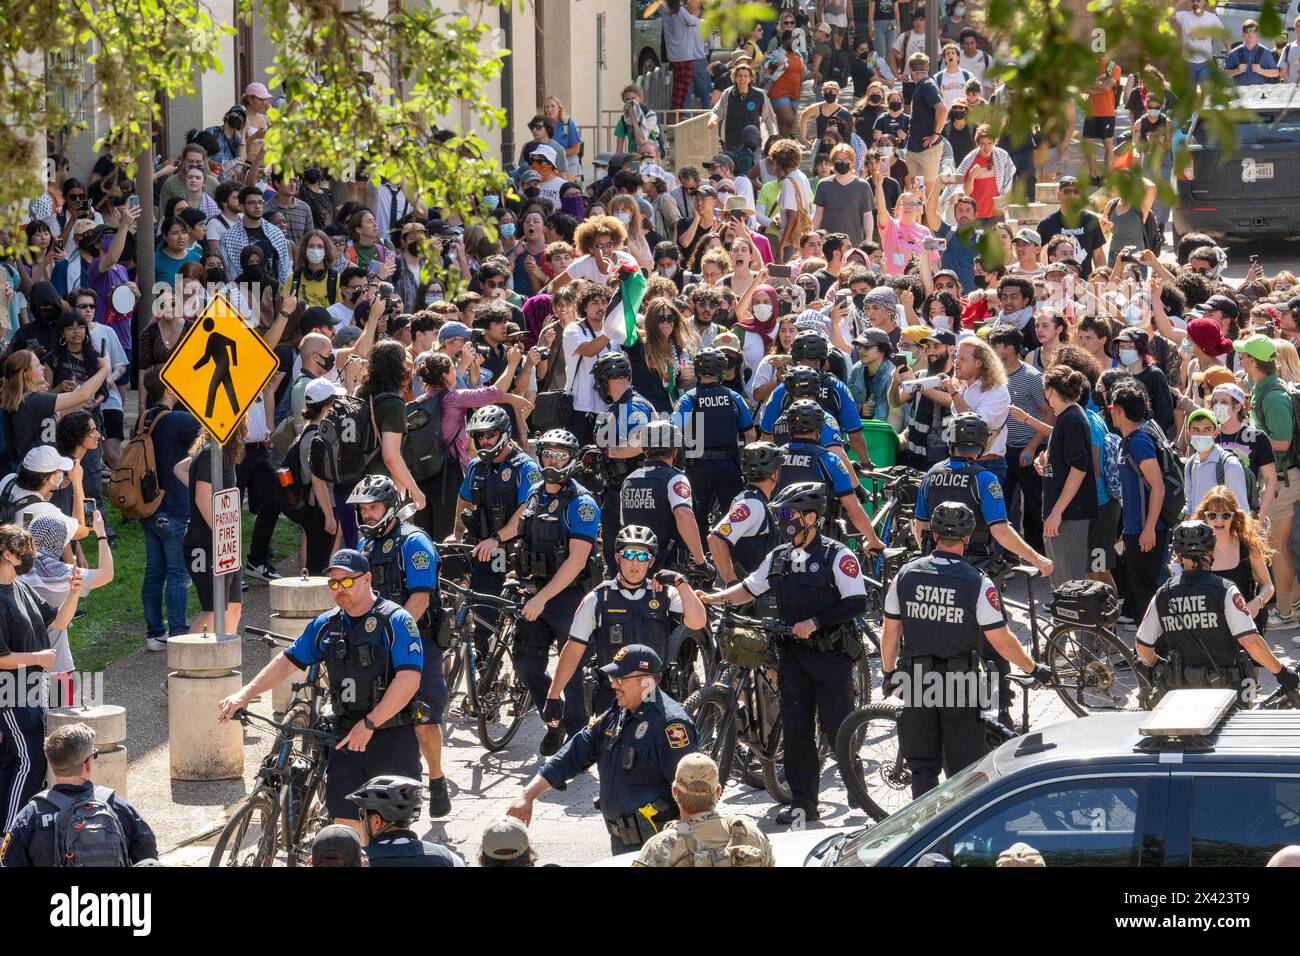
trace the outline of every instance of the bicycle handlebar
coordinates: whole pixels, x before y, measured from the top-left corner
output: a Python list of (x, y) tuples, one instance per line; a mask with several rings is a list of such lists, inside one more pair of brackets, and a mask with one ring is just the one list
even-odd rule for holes
[(720, 615), (720, 623), (730, 622), (753, 627), (783, 636), (793, 636), (794, 631), (792, 627), (774, 618), (769, 617), (755, 618), (741, 614), (724, 606)]
[(242, 708), (234, 712), (233, 716), (243, 724), (247, 725), (250, 720), (258, 721), (283, 733), (294, 736), (313, 736), (322, 738), (331, 743), (336, 743), (342, 738), (338, 735), (313, 728), (295, 726), (276, 721), (248, 711)]
[(246, 640), (264, 644), (269, 647), (279, 647), (281, 641), (285, 644), (292, 644), (296, 638), (252, 626), (245, 626)]

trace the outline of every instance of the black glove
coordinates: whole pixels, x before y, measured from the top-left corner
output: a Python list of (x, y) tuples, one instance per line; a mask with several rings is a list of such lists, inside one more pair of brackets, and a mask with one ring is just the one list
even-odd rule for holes
[(893, 685), (893, 680), (897, 670), (893, 671), (882, 671), (882, 693), (887, 697), (892, 695), (896, 689)]
[(564, 711), (564, 705), (562, 700), (557, 698), (548, 698), (545, 702), (542, 711), (542, 719), (548, 723), (553, 720), (557, 721), (562, 719)]
[(1283, 666), (1282, 670), (1276, 675), (1279, 686), (1284, 690), (1288, 692), (1293, 692), (1300, 688), (1300, 678), (1295, 671)]
[(684, 580), (684, 576), (679, 572), (668, 569), (665, 569), (655, 573), (655, 580), (664, 585), (669, 586), (676, 586)]
[(1050, 685), (1054, 679), (1053, 673), (1051, 668), (1044, 664), (1036, 664), (1032, 671), (1032, 675), (1039, 684), (1046, 685)]

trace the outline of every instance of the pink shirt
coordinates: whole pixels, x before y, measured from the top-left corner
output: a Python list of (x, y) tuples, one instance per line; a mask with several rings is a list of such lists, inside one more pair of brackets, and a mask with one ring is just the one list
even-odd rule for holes
[[(486, 386), (477, 388), (455, 389), (447, 391), (443, 398), (441, 407), (443, 440), (449, 448), (453, 448), (463, 468), (469, 465), (467, 434), (465, 430), (467, 411), (487, 405), (500, 403), (506, 394), (503, 390), (495, 386)], [(438, 389), (426, 391), (425, 396), (435, 395)]]
[[(881, 224), (882, 246), (884, 253), (884, 272), (888, 275), (903, 275), (911, 256), (923, 254), (922, 242), (932, 237), (931, 229), (921, 224), (908, 226), (891, 216), (884, 216)], [(931, 249), (932, 266), (937, 266), (939, 262), (939, 253)]]
[(754, 232), (750, 232), (749, 237), (756, 247), (764, 264), (771, 264), (773, 260), (770, 241), (767, 237), (759, 233)]

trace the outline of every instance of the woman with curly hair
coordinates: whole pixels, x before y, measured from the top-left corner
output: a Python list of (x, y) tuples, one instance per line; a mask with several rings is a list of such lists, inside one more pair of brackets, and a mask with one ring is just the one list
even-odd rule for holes
[(564, 272), (560, 273), (542, 290), (551, 294), (573, 281), (580, 279), (602, 284), (607, 280), (620, 252), (627, 242), (627, 230), (618, 218), (608, 215), (595, 215), (590, 217), (577, 228), (574, 237), (574, 244), (578, 255)]
[(1254, 618), (1261, 634), (1265, 631), (1267, 622), (1267, 605), (1275, 593), (1269, 568), (1273, 553), (1256, 520), (1241, 509), (1234, 494), (1227, 486), (1219, 485), (1207, 492), (1196, 510), (1194, 518), (1206, 521), (1215, 532), (1216, 544), (1211, 571), (1237, 586), (1246, 601), (1246, 612)]
[(810, 183), (800, 168), (803, 153), (797, 143), (787, 138), (773, 144), (768, 157), (769, 164), (776, 178), (780, 181), (778, 205), (780, 209), (781, 235), (773, 251), (775, 262), (783, 265), (799, 248), (803, 233), (811, 230), (813, 211), (813, 196)]

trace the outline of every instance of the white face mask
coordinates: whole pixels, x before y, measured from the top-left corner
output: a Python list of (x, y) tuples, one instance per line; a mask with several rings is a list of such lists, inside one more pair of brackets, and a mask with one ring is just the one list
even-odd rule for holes
[(773, 310), (771, 304), (755, 304), (752, 310), (756, 319), (764, 322), (770, 319)]
[(1139, 354), (1136, 350), (1122, 349), (1119, 352), (1119, 358), (1121, 363), (1126, 366), (1130, 366), (1136, 364), (1139, 360)]
[(619, 212), (615, 214), (617, 219), (625, 226), (629, 224), (632, 217), (630, 212)]
[(1144, 117), (1150, 121), (1156, 120), (1160, 114), (1159, 110), (1149, 109), (1145, 111)]
[(1230, 405), (1223, 403), (1217, 403), (1212, 406), (1212, 411), (1217, 422), (1220, 424), (1226, 423), (1230, 418), (1232, 413)]
[(1141, 323), (1143, 318), (1141, 305), (1131, 304), (1125, 308), (1123, 315), (1126, 323), (1131, 326), (1137, 325)]
[(313, 265), (319, 265), (325, 260), (325, 249), (317, 247), (307, 247), (305, 254), (307, 262)]
[(1194, 354), (1194, 342), (1188, 337), (1183, 340), (1181, 346), (1181, 350), (1185, 355), (1190, 356)]
[(676, 276), (679, 266), (676, 264), (668, 266), (662, 266), (657, 269), (658, 275), (668, 278), (673, 278)]
[(1214, 446), (1215, 440), (1214, 435), (1192, 435), (1190, 438), (1190, 445), (1198, 452), (1207, 452)]
[(932, 328), (936, 331), (951, 331), (951, 318), (946, 315), (932, 317), (931, 322)]

